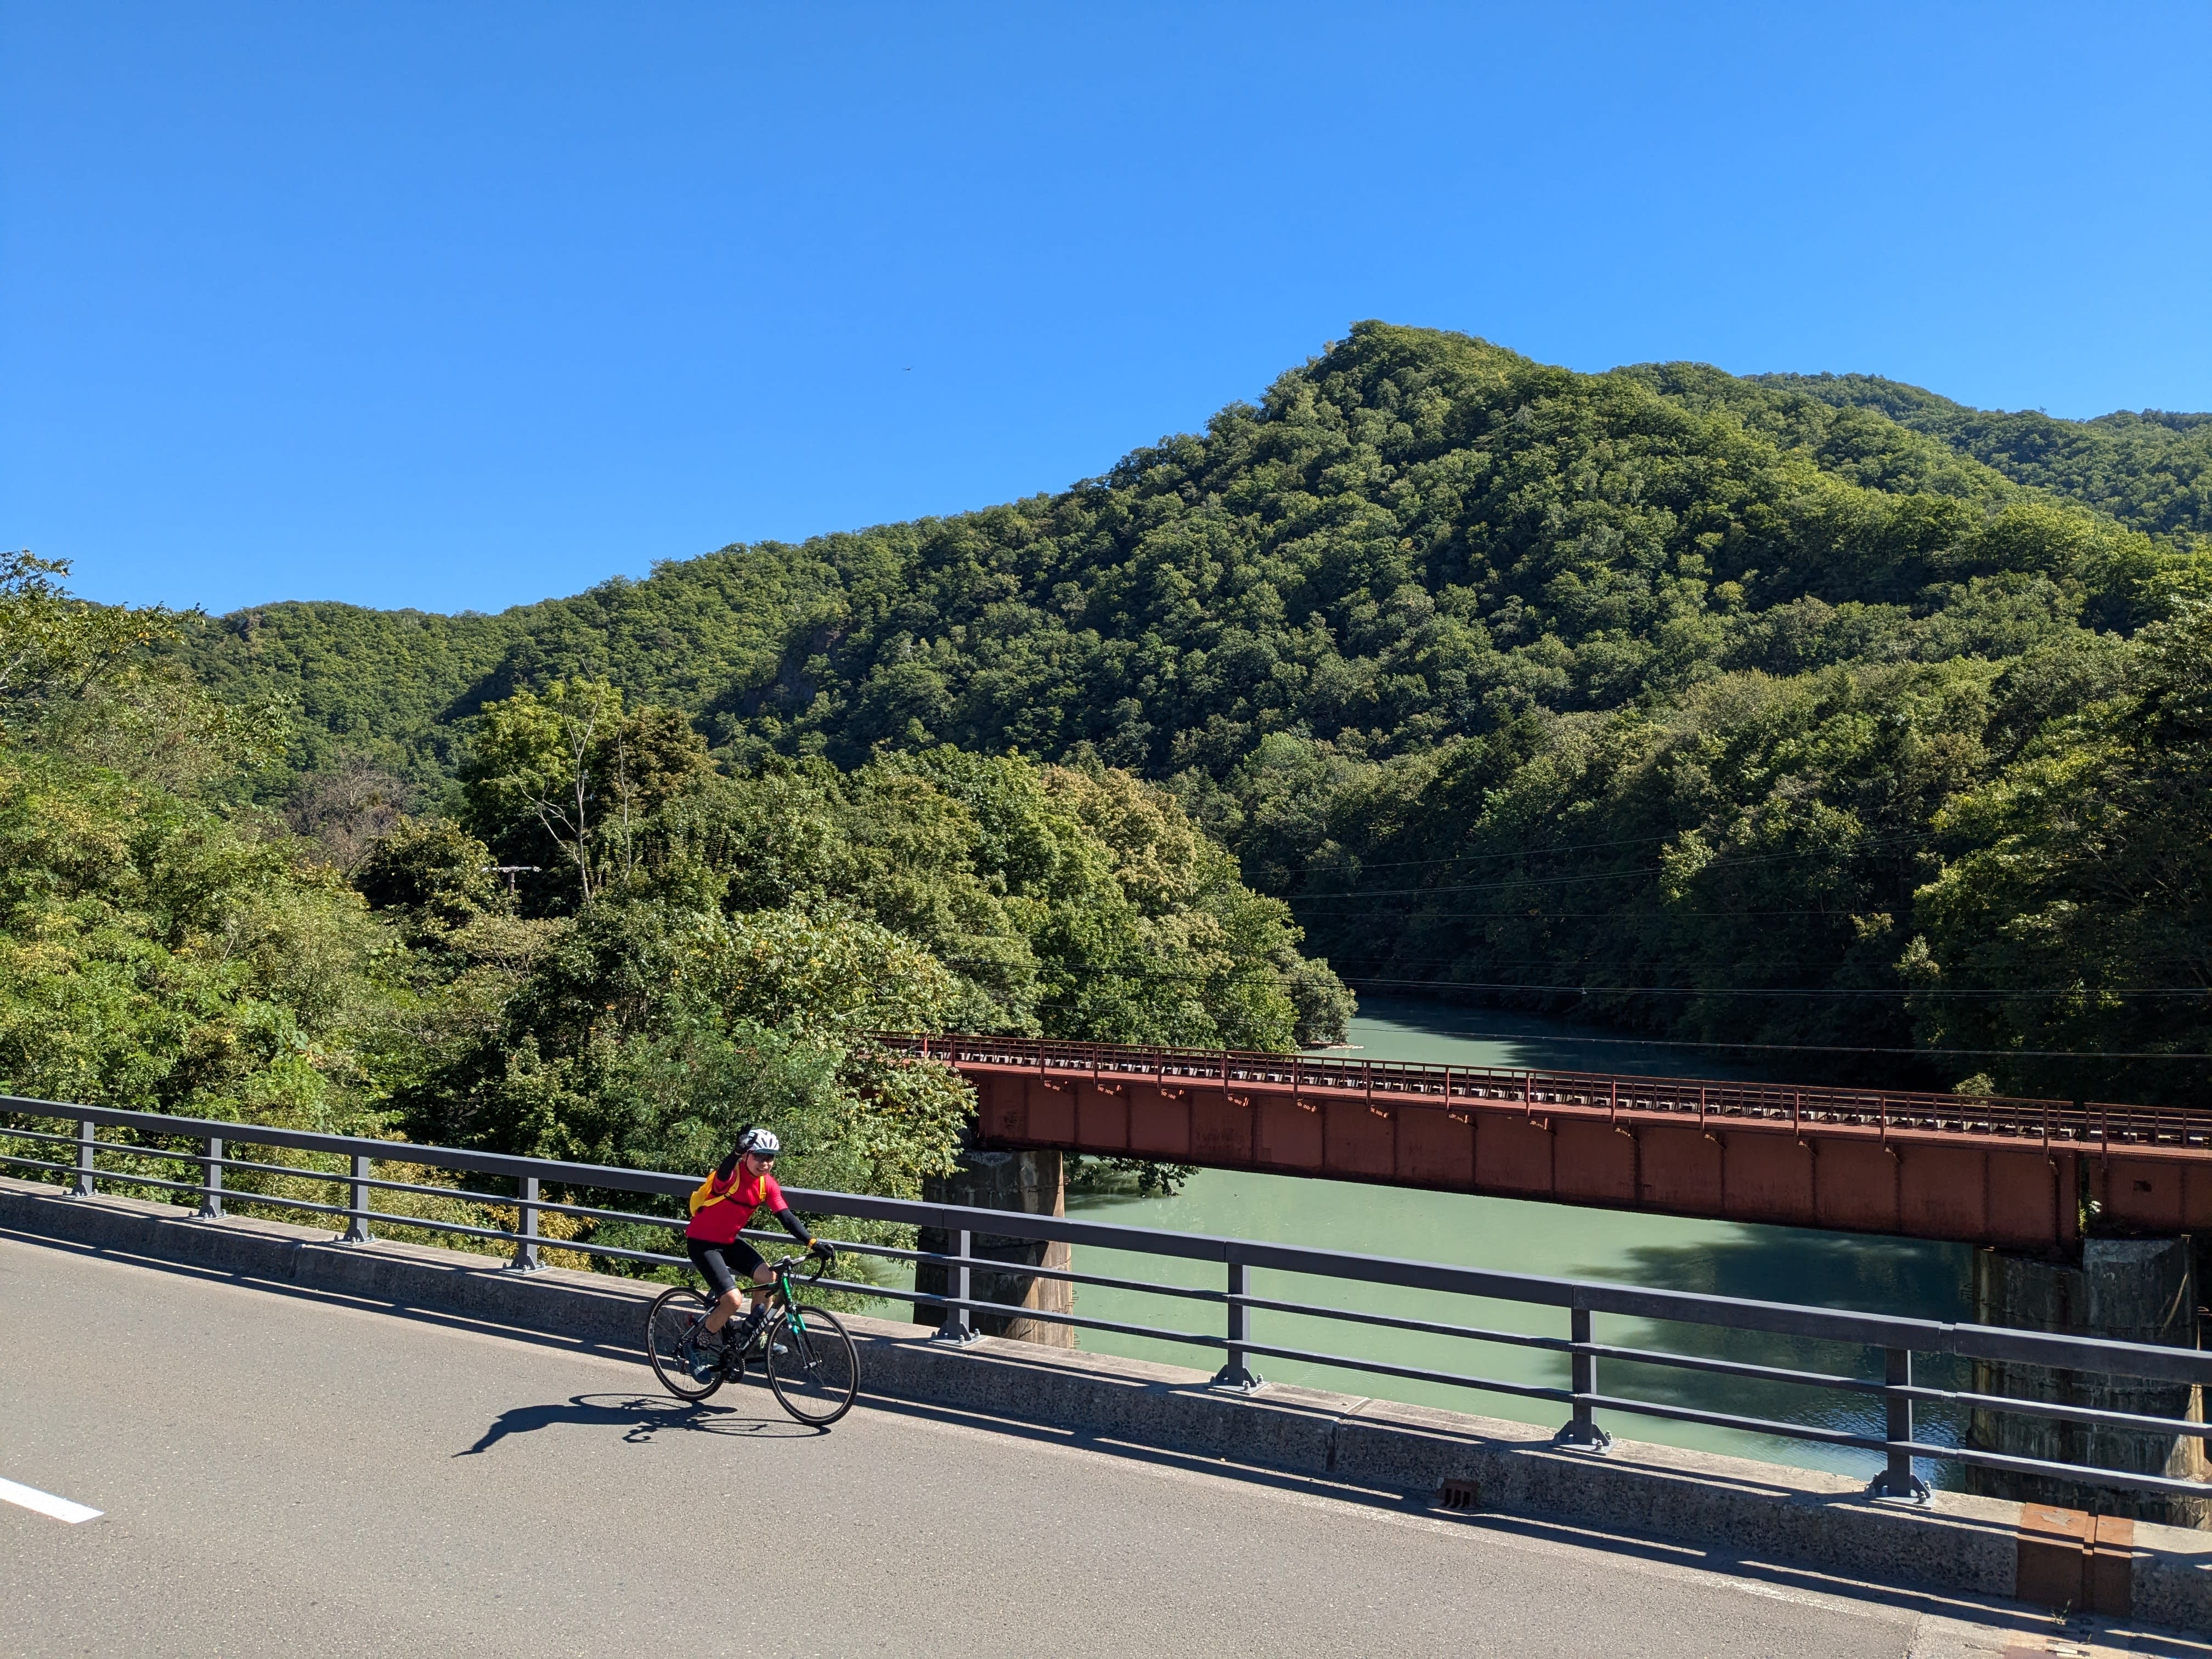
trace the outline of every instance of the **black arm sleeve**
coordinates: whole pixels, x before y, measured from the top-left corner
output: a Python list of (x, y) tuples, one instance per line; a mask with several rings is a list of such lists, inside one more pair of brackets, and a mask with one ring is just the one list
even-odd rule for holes
[(803, 1246), (811, 1246), (813, 1239), (791, 1209), (786, 1207), (775, 1212), (775, 1218), (793, 1237)]

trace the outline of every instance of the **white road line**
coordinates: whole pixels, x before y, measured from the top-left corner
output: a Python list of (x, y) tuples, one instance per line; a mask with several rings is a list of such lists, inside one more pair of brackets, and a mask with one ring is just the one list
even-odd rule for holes
[(100, 1516), (103, 1512), (0, 1477), (0, 1500), (16, 1504), (70, 1524), (77, 1524)]

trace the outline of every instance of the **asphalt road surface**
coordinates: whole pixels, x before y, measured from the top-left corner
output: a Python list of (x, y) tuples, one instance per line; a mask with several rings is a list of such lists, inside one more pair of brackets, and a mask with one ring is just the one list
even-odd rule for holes
[(694, 1408), (659, 1395), (642, 1364), (316, 1297), (0, 1238), (0, 1479), (100, 1511), (79, 1525), (0, 1501), (0, 1654), (824, 1655), (1404, 1656), (1953, 1656), (2075, 1651), (2034, 1620), (1772, 1570), (1710, 1571), (1696, 1552), (1623, 1545), (1525, 1522), (1442, 1516), (1406, 1500), (921, 1409), (861, 1407), (827, 1433), (802, 1430), (750, 1382)]

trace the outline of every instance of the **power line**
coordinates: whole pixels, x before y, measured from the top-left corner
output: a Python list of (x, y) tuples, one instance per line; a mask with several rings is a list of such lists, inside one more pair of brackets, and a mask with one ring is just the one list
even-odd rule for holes
[[(1957, 998), (2023, 1000), (2061, 997), (2166, 997), (2212, 998), (2212, 987), (2148, 988), (1752, 988), (1578, 985), (1552, 982), (1467, 981), (1394, 977), (1333, 969), (1342, 981), (1419, 989), (1544, 993), (1549, 994), (1717, 997), (1872, 997)], [(1080, 977), (1143, 981), (1200, 983), (1266, 978), (1281, 983), (1291, 983), (1297, 975), (1278, 969), (1226, 967), (1218, 970), (1139, 969), (1097, 965), (1085, 967)]]
[[(1295, 904), (1302, 900), (1415, 896), (1440, 893), (1481, 891), (1663, 876), (1663, 868), (1640, 866), (1626, 870), (1541, 877), (1528, 877), (1477, 883), (1441, 883), (1425, 886), (1390, 889), (1355, 887), (1295, 895), (1286, 902)], [(1690, 873), (1693, 877), (1712, 868), (1735, 868), (1835, 856), (1834, 853), (1824, 850), (1780, 854), (1716, 857), (1706, 860)], [(1885, 842), (1903, 838), (1907, 832), (1867, 839)], [(1540, 851), (1524, 856), (1540, 856)]]
[[(2008, 994), (2045, 995), (2165, 994), (2212, 995), (2212, 984), (2165, 987), (2125, 986), (2106, 987), (2084, 981), (2062, 987), (2039, 988), (2014, 986), (1900, 988), (1896, 994), (1943, 994), (1960, 988)], [(1763, 959), (1759, 965), (1775, 968), (1840, 969), (1851, 964), (1841, 952), (1838, 957)], [(2201, 966), (2207, 960), (2202, 953), (2136, 957), (2130, 966), (2172, 966), (2186, 969)], [(1497, 969), (1556, 966), (1557, 958), (1538, 957), (1521, 959), (1487, 959), (1481, 964)], [(1463, 958), (1414, 958), (1394, 955), (1389, 959), (1394, 965), (1457, 966)], [(1700, 960), (1679, 957), (1674, 964), (1689, 972), (1708, 967), (1743, 965), (1738, 961)], [(1547, 985), (1541, 987), (1515, 988), (1594, 989), (1597, 987)], [(1336, 959), (1358, 959), (1356, 952), (1340, 950)], [(1323, 956), (1328, 942), (1324, 938), (1315, 949), (1316, 957)], [(1714, 987), (1713, 994), (1729, 994), (1728, 988)], [(1607, 987), (1610, 989), (1650, 989), (1661, 988)], [(1704, 988), (1686, 986), (1674, 988), (1696, 991)], [(1878, 965), (1862, 958), (1859, 965)]]
[[(1573, 912), (1544, 911), (1532, 915), (1497, 909), (1438, 915), (1431, 912), (1419, 919), (1425, 922), (1471, 920), (1508, 920), (1518, 922), (1573, 920), (1620, 921), (1637, 914), (1617, 909), (1602, 912)], [(1769, 909), (1684, 910), (1669, 906), (1656, 915), (1662, 918), (1783, 917), (1818, 916), (1843, 920), (1857, 914), (1840, 906), (1819, 908)], [(1328, 916), (1359, 915), (1366, 913), (1363, 908), (1314, 912), (1304, 901), (1294, 899), (1290, 902), (1300, 914)], [(1331, 894), (1322, 896), (1349, 898), (1356, 896)]]
[(2065, 1051), (1969, 1048), (1925, 1048), (1635, 1038), (1572, 1037), (1522, 1034), (1491, 1035), (1454, 1033), (1463, 1040), (1505, 1043), (1595, 1045), (1655, 1048), (1856, 1054), (1907, 1056), (2033, 1058), (2080, 1060), (2159, 1060), (2212, 1061), (2212, 1054), (2183, 1054), (2156, 1051)]
[[(1742, 1051), (1864, 1054), (1901, 1057), (2164, 1060), (2201, 1063), (2212, 1062), (2212, 1054), (2163, 1051), (2081, 1051), (2001, 1048), (1924, 1048), (1887, 1046), (1700, 1041), (1634, 1037), (1607, 1038), (1467, 1034), (1468, 1041), (1482, 1041)], [(1351, 974), (1340, 975), (1347, 985), (1365, 984), (1427, 990), (1510, 990), (1664, 993), (1670, 988), (1583, 988), (1401, 979)], [(1127, 970), (1107, 968), (1091, 970), (1097, 976), (1121, 980), (1198, 981), (1226, 978), (1267, 978), (1286, 983), (1292, 976), (1279, 970), (1256, 969), (1216, 975)], [(1815, 989), (1798, 992), (1716, 992), (1710, 994), (1837, 995), (1836, 992)], [(2050, 995), (2062, 993), (1964, 993), (1956, 994)], [(1924, 994), (1915, 991), (1870, 992), (1865, 994)], [(1689, 989), (1674, 994), (1708, 994)], [(2203, 994), (2202, 987), (2185, 994)]]
[[(2212, 986), (2159, 987), (2102, 987), (2076, 983), (2063, 988), (2033, 988), (2001, 985), (1966, 988), (2026, 994), (2103, 994), (2106, 993), (2146, 993), (2212, 994)], [(1826, 955), (1811, 958), (1762, 958), (1760, 965), (1772, 968), (1839, 969), (1845, 964), (1836, 957)], [(1498, 969), (1561, 966), (1559, 957), (1539, 957), (1524, 958), (1485, 957), (1481, 964)], [(2182, 956), (2135, 957), (2134, 965), (2176, 965), (2191, 969), (2206, 961), (2204, 954), (2196, 953)], [(1739, 965), (1735, 957), (1723, 961), (1712, 957), (1692, 958), (1685, 955), (1673, 963), (1684, 972), (1696, 972), (1707, 968)], [(1414, 958), (1395, 955), (1390, 961), (1400, 965), (1455, 966), (1462, 959)], [(1917, 987), (1902, 988), (1900, 994), (1923, 994)], [(1574, 965), (1588, 965), (1590, 957), (1586, 954)], [(1928, 994), (1942, 988), (1930, 987)]]
[[(1685, 834), (1703, 833), (1701, 825), (1684, 830), (1604, 841), (1553, 845), (1539, 844), (1492, 853), (1462, 853), (1433, 858), (1382, 860), (1351, 856), (1364, 869), (1407, 868), (1520, 858), (1539, 858), (1564, 853), (1666, 842)], [(1859, 838), (1857, 845), (1934, 836), (1932, 829), (1923, 828), (1871, 832)], [(1802, 856), (1819, 856), (1810, 851)]]
[(1687, 831), (1678, 830), (1659, 835), (1649, 835), (1604, 841), (1521, 848), (1492, 853), (1462, 853), (1435, 858), (1388, 860), (1358, 859), (1362, 868), (1395, 868), (1425, 866), (1472, 861), (1480, 861), (1663, 842)]
[(1759, 988), (1575, 985), (1559, 983), (1455, 981), (1391, 977), (1339, 970), (1340, 978), (1405, 987), (1589, 995), (1795, 997), (1952, 997), (2021, 1000), (2056, 997), (2205, 997), (2212, 994), (2212, 988), (2202, 986), (2181, 988), (1840, 988), (1837, 987)]

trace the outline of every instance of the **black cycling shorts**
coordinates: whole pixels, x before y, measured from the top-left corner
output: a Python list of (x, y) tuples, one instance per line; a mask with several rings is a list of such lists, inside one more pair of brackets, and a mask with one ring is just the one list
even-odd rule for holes
[(764, 1263), (764, 1259), (750, 1243), (741, 1239), (725, 1244), (708, 1243), (694, 1238), (686, 1238), (689, 1256), (708, 1280), (713, 1297), (716, 1298), (751, 1282), (753, 1272)]

